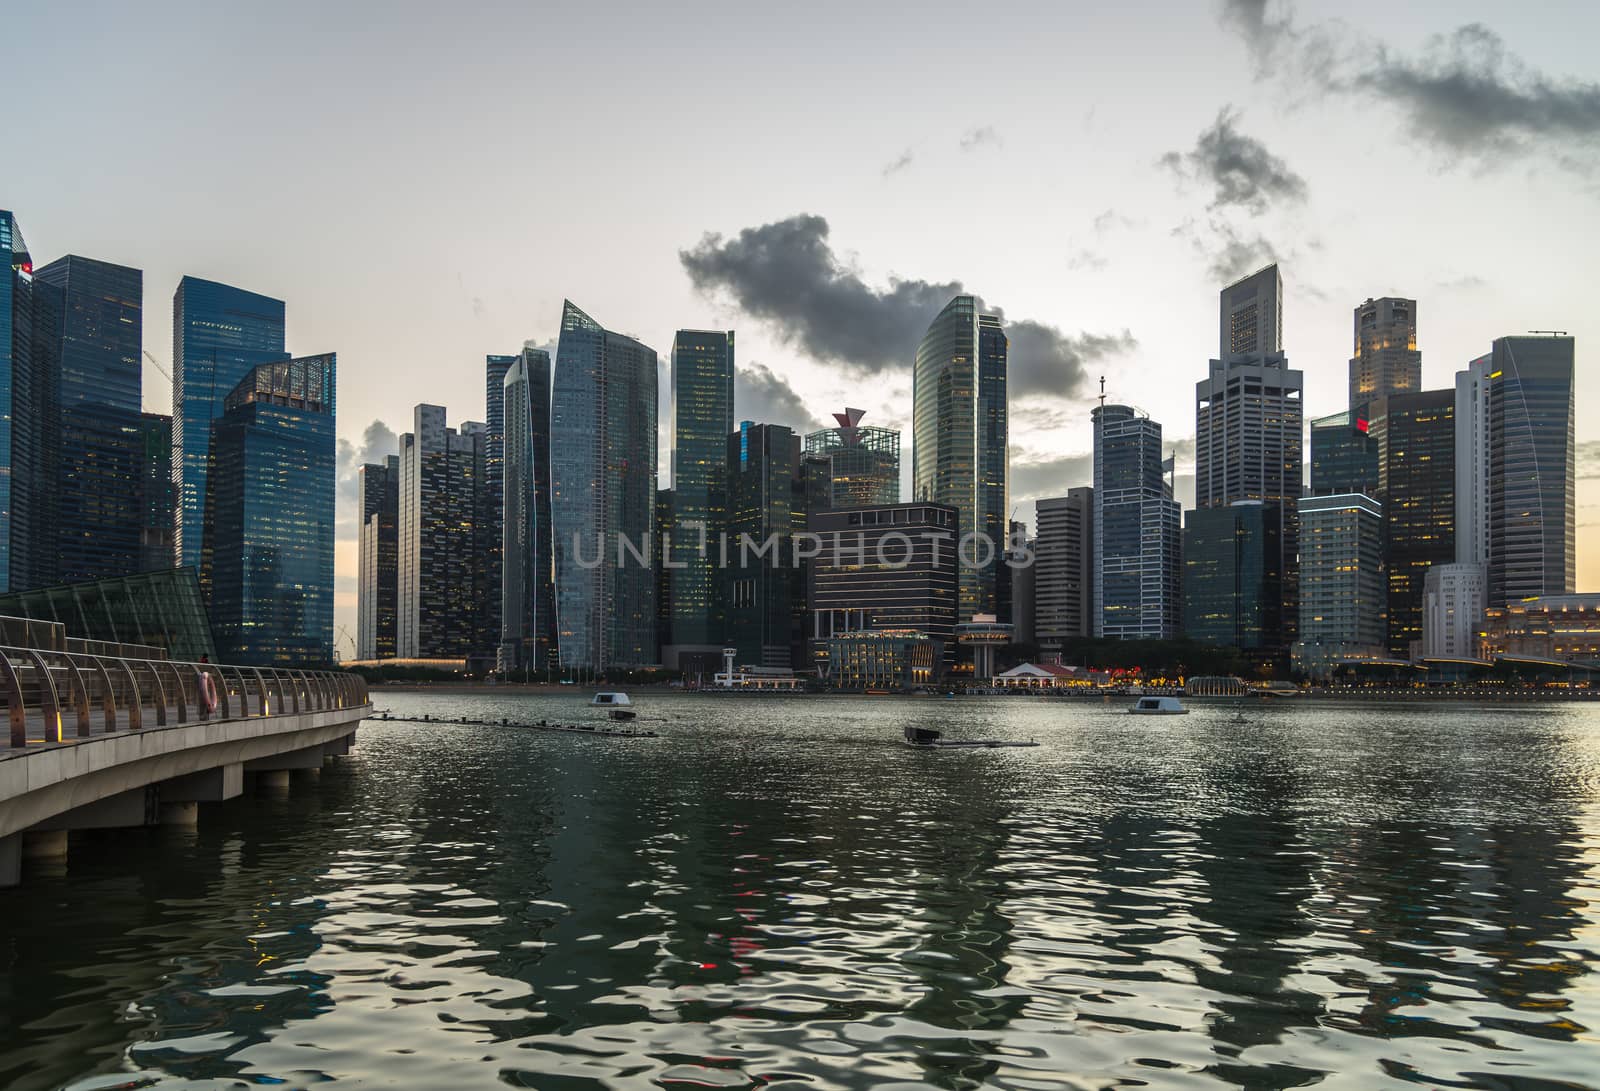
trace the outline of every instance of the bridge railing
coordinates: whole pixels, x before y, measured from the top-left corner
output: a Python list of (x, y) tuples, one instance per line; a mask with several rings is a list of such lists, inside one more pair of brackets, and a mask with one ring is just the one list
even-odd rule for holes
[(0, 646), (0, 694), (4, 695), (9, 721), (9, 748), (14, 749), (168, 725), (357, 708), (369, 703), (367, 685), (359, 676), (337, 672), (131, 658)]

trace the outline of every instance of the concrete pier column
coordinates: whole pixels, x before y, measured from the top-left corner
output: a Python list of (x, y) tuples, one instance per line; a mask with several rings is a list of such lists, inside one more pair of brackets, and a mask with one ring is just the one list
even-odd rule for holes
[(20, 882), (21, 834), (14, 834), (0, 839), (0, 888), (15, 886)]
[(68, 850), (68, 831), (64, 829), (24, 831), (22, 835), (22, 856), (26, 859), (58, 859), (66, 857)]
[(255, 774), (257, 786), (259, 790), (275, 792), (286, 792), (289, 788), (290, 781), (289, 770), (285, 769), (261, 770)]
[(164, 802), (160, 805), (158, 819), (161, 826), (194, 827), (198, 825), (198, 803), (193, 801), (180, 801), (178, 802)]

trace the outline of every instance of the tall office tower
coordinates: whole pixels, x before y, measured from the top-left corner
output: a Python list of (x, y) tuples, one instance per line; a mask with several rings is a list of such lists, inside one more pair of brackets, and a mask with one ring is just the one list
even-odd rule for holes
[(1095, 493), (1091, 487), (1075, 487), (1063, 497), (1041, 499), (1036, 502), (1036, 523), (1035, 558), (1033, 567), (1034, 597), (1033, 623), (1035, 639), (1040, 645), (1058, 647), (1065, 641), (1093, 635)]
[(37, 270), (34, 280), (59, 292), (60, 340), (55, 354), (52, 397), (58, 413), (59, 431), (53, 443), (46, 439), (47, 458), (55, 462), (55, 577), (58, 582), (78, 582), (132, 574), (140, 569), (142, 446), (139, 427), (142, 408), (142, 271), (71, 254)]
[(1336, 494), (1302, 499), (1301, 589), (1298, 654), (1308, 663), (1324, 665), (1347, 656), (1381, 656), (1387, 634), (1386, 595), (1382, 558), (1383, 514), (1380, 502), (1361, 494)]
[(1283, 647), (1281, 570), (1282, 552), (1278, 538), (1282, 524), (1274, 505), (1255, 501), (1239, 501), (1223, 508), (1198, 509), (1187, 512), (1183, 541), (1184, 635), (1203, 643), (1249, 651), (1271, 650)]
[(1283, 599), (1281, 623), (1285, 641), (1292, 640), (1296, 614), (1297, 501), (1303, 490), (1303, 375), (1290, 367), (1282, 348), (1282, 285), (1276, 264), (1221, 291), (1221, 358), (1210, 361), (1208, 377), (1196, 386), (1196, 509), (1223, 508), (1237, 501), (1254, 500), (1272, 505), (1279, 518)]
[(219, 655), (224, 662), (276, 666), (325, 665), (333, 661), (334, 557), (336, 482), (336, 356), (332, 353), (255, 366), (226, 397), (222, 415), (213, 421), (207, 475), (205, 537), (202, 549), (203, 586), (209, 589), (208, 608)]
[(1384, 558), (1387, 584), (1388, 649), (1392, 657), (1410, 658), (1413, 643), (1422, 639), (1424, 584), (1429, 567), (1454, 562), (1455, 550), (1455, 389), (1430, 390), (1377, 398), (1369, 405), (1370, 433), (1377, 451), (1378, 481), (1375, 496), (1383, 505), (1385, 516)]
[(1574, 339), (1557, 334), (1504, 337), (1494, 341), (1489, 385), (1489, 492), (1488, 605), (1494, 607), (1531, 597), (1570, 594), (1575, 590), (1576, 560), (1575, 540)]
[(1092, 612), (1093, 636), (1123, 639), (1168, 639), (1180, 634), (1182, 604), (1180, 588), (1181, 509), (1163, 472), (1162, 425), (1124, 405), (1101, 405), (1093, 411), (1094, 436), (1093, 551), (1095, 561)]
[(1424, 592), (1422, 654), (1424, 658), (1477, 658), (1479, 654), (1477, 634), (1483, 618), (1486, 595), (1486, 569), (1482, 564), (1468, 563), (1436, 564), (1427, 569)]
[(825, 664), (829, 638), (839, 634), (876, 631), (924, 634), (938, 642), (943, 670), (954, 662), (959, 583), (956, 556), (960, 515), (954, 506), (915, 502), (899, 504), (822, 510), (808, 514), (807, 530), (817, 536), (817, 555), (810, 561), (810, 638), (813, 661)]
[(398, 514), (399, 456), (391, 455), (382, 463), (364, 465), (359, 472), (360, 513), (361, 517), (358, 565), (358, 601), (356, 659), (361, 660), (392, 659), (396, 654), (396, 606), (398, 567)]
[(557, 632), (555, 605), (550, 464), (550, 408), (551, 362), (549, 353), (528, 343), (514, 360), (503, 381), (504, 430), (504, 499), (501, 664), (502, 670), (544, 671), (557, 666)]
[[(36, 506), (54, 497), (54, 488), (46, 488), (40, 478), (42, 472), (44, 423), (47, 415), (35, 361), (35, 287), (30, 254), (12, 212), (0, 210), (0, 258), (7, 266), (0, 278), (0, 591), (18, 591), (51, 582), (53, 544), (37, 542), (38, 526), (32, 516)], [(45, 563), (51, 571), (41, 575), (34, 570), (35, 563)], [(40, 340), (46, 343), (58, 340), (48, 335)]]
[(670, 596), (670, 641), (663, 653), (666, 667), (677, 670), (684, 651), (702, 657), (719, 656), (723, 640), (723, 603), (718, 593), (714, 546), (727, 521), (728, 437), (734, 430), (735, 333), (731, 331), (678, 330), (674, 339), (671, 360), (671, 463), (674, 529), (670, 539), (672, 567), (666, 579)]
[(220, 283), (184, 276), (174, 294), (172, 354), (173, 473), (179, 508), (174, 533), (177, 564), (199, 568), (205, 505), (206, 470), (211, 421), (221, 414), (225, 397), (258, 364), (286, 359), (284, 302)]
[(839, 426), (810, 433), (805, 437), (805, 452), (809, 455), (828, 458), (830, 470), (830, 504), (836, 507), (846, 507), (897, 504), (900, 498), (900, 432), (885, 428), (860, 425), (864, 410), (847, 408), (844, 412), (833, 414)]
[(1457, 372), (1455, 416), (1456, 444), (1455, 463), (1456, 473), (1455, 498), (1456, 562), (1466, 564), (1487, 565), (1489, 544), (1489, 405), (1490, 373), (1494, 370), (1492, 353), (1473, 359), (1464, 371)]
[(727, 564), (722, 568), (725, 645), (738, 649), (739, 663), (772, 667), (803, 667), (805, 656), (802, 635), (805, 601), (804, 573), (794, 566), (793, 535), (805, 527), (804, 492), (800, 474), (801, 440), (787, 426), (744, 422), (725, 441), (728, 470), (727, 499)]
[(686, 678), (705, 675), (705, 664), (712, 662), (709, 652), (694, 653), (676, 658), (676, 667), (668, 666), (677, 650), (671, 647), (672, 619), (672, 577), (674, 570), (667, 565), (672, 540), (676, 535), (674, 489), (658, 488), (656, 494), (656, 528), (652, 540), (652, 567), (655, 574), (656, 602), (655, 620), (658, 646), (662, 649), (663, 665), (683, 672)]
[(1346, 410), (1310, 421), (1310, 491), (1313, 495), (1358, 492), (1370, 494), (1376, 492), (1378, 471), (1376, 447), (1370, 435), (1367, 407), (1363, 405), (1354, 411)]
[(652, 666), (658, 659), (654, 576), (648, 567), (654, 530), (657, 463), (657, 358), (655, 352), (632, 338), (608, 331), (568, 301), (564, 306), (551, 401), (551, 449), (557, 609), (560, 665), (603, 672), (612, 667)]
[(487, 355), (486, 359), (485, 416), (485, 458), (482, 520), (484, 549), (481, 561), (481, 577), (484, 589), (481, 600), (482, 617), (481, 624), (489, 637), (484, 650), (499, 649), (502, 638), (502, 616), (504, 591), (505, 451), (506, 412), (504, 398), (506, 377), (517, 357), (513, 355)]
[(141, 483), (140, 572), (174, 568), (174, 528), (176, 488), (171, 475), (172, 419), (169, 415), (142, 413), (140, 419)]
[(397, 543), (396, 654), (400, 658), (476, 660), (488, 654), (481, 633), (482, 553), (484, 535), (481, 519), (485, 494), (485, 429), (480, 423), (463, 423), (458, 430), (447, 427), (445, 408), (421, 403), (414, 408), (414, 429), (400, 438)]
[(961, 537), (971, 542), (964, 551), (971, 563), (961, 564), (959, 622), (969, 622), (975, 614), (996, 614), (1000, 607), (999, 583), (1009, 516), (1007, 481), (1007, 339), (998, 316), (979, 314), (974, 296), (956, 296), (932, 322), (916, 353), (913, 375), (913, 489), (916, 499), (954, 506), (961, 514)]
[(1385, 297), (1377, 300), (1369, 299), (1354, 309), (1354, 354), (1349, 363), (1349, 407), (1352, 411), (1380, 397), (1415, 392), (1421, 390), (1421, 354), (1417, 347), (1416, 300)]
[[(1036, 563), (1020, 563), (1011, 567), (1012, 641), (1021, 645), (1032, 645), (1037, 643), (1036, 615), (1037, 604), (1036, 591)], [(1023, 551), (1028, 557), (1037, 558), (1037, 538), (1029, 538), (1023, 544)]]

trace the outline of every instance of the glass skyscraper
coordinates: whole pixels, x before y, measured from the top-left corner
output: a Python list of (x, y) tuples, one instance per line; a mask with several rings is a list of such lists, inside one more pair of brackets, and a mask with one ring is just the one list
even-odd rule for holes
[(986, 535), (969, 541), (964, 553), (977, 564), (961, 564), (958, 623), (970, 622), (975, 614), (999, 614), (1008, 598), (999, 589), (1009, 524), (1007, 480), (1008, 457), (1007, 340), (998, 316), (981, 314), (974, 296), (956, 296), (931, 323), (916, 352), (913, 374), (913, 488), (916, 499), (950, 505), (960, 511), (960, 536)]
[(1349, 363), (1349, 407), (1352, 411), (1380, 397), (1416, 392), (1421, 389), (1421, 354), (1417, 347), (1417, 305), (1415, 299), (1387, 298), (1369, 299), (1354, 309), (1354, 354)]
[(860, 425), (864, 410), (848, 408), (843, 412), (834, 414), (838, 427), (811, 432), (805, 438), (806, 454), (827, 458), (829, 466), (831, 506), (839, 508), (898, 504), (900, 499), (900, 432), (891, 429)]
[(560, 665), (603, 672), (610, 668), (653, 665), (658, 659), (654, 575), (649, 566), (655, 519), (658, 390), (656, 353), (632, 338), (606, 330), (569, 301), (565, 303), (552, 386), (551, 415), (552, 504)]
[(173, 453), (172, 475), (177, 488), (178, 509), (174, 537), (178, 565), (200, 566), (208, 453), (211, 421), (222, 414), (224, 400), (257, 364), (289, 359), (285, 349), (285, 307), (282, 301), (219, 283), (186, 276), (180, 282), (173, 299), (172, 375)]
[(717, 587), (714, 546), (727, 521), (728, 438), (734, 429), (735, 332), (729, 331), (678, 330), (673, 343), (671, 363), (672, 396), (671, 411), (673, 509), (672, 568), (668, 575), (671, 643), (666, 653), (666, 666), (676, 667), (680, 650), (719, 652), (726, 638), (723, 629), (723, 605)]
[(328, 664), (333, 658), (334, 533), (336, 486), (336, 355), (326, 354), (253, 367), (225, 398), (222, 415), (212, 422), (202, 572), (218, 652), (224, 661), (252, 665), (299, 666)]
[(140, 571), (155, 571), (175, 567), (173, 542), (176, 488), (171, 476), (172, 420), (168, 414), (142, 413), (140, 425), (141, 447), (142, 520), (140, 531)]
[(1182, 607), (1180, 587), (1181, 509), (1163, 472), (1162, 425), (1124, 405), (1101, 405), (1092, 412), (1094, 427), (1093, 542), (1094, 559), (1093, 636), (1123, 639), (1166, 639), (1179, 635)]
[(1494, 342), (1489, 380), (1488, 509), (1489, 606), (1499, 606), (1526, 598), (1573, 593), (1576, 578), (1574, 396), (1575, 341), (1568, 335), (1502, 337)]
[(518, 357), (514, 355), (488, 355), (485, 366), (486, 398), (484, 468), (482, 583), (482, 624), (496, 648), (501, 637), (504, 555), (503, 531), (505, 515), (505, 378)]
[(1311, 494), (1362, 493), (1370, 494), (1376, 491), (1378, 469), (1376, 448), (1370, 435), (1370, 423), (1367, 419), (1367, 407), (1363, 405), (1355, 411), (1346, 410), (1310, 421), (1310, 490)]
[(548, 352), (529, 345), (512, 361), (503, 380), (504, 446), (503, 585), (500, 669), (544, 671), (557, 665), (557, 633), (555, 609), (550, 463), (550, 414), (551, 360)]
[(1433, 391), (1419, 391), (1378, 398), (1371, 403), (1369, 428), (1377, 454), (1378, 478), (1375, 498), (1382, 502), (1385, 517), (1384, 558), (1387, 587), (1388, 648), (1392, 657), (1410, 658), (1413, 642), (1422, 640), (1425, 582), (1431, 566), (1453, 563), (1456, 555), (1455, 516), (1456, 391), (1452, 388)]
[(29, 560), (27, 497), (33, 476), (30, 453), (37, 451), (37, 443), (23, 443), (18, 419), (40, 416), (29, 403), (32, 329), (32, 261), (12, 212), (0, 210), (0, 256), (6, 266), (0, 279), (0, 592), (23, 588), (30, 582), (23, 574)]
[[(725, 439), (728, 469), (727, 501), (728, 561), (720, 573), (724, 584), (719, 590), (726, 609), (726, 644), (737, 649), (738, 663), (777, 668), (804, 666), (801, 628), (805, 609), (804, 576), (793, 565), (792, 535), (805, 528), (804, 491), (800, 474), (801, 442), (787, 426), (746, 422)], [(776, 550), (765, 550), (769, 541), (776, 542)]]
[(1187, 513), (1183, 539), (1183, 564), (1184, 636), (1204, 643), (1249, 651), (1272, 650), (1283, 647), (1281, 570), (1282, 552), (1278, 539), (1282, 522), (1273, 506), (1257, 501), (1240, 501), (1225, 507), (1193, 510)]
[(45, 472), (54, 480), (54, 582), (79, 582), (127, 575), (139, 571), (142, 485), (142, 272), (135, 269), (71, 254), (37, 270), (34, 280), (58, 292), (59, 338), (48, 377), (58, 431), (44, 440)]
[(358, 561), (358, 606), (356, 656), (358, 660), (390, 659), (396, 656), (396, 604), (398, 572), (398, 513), (399, 457), (391, 454), (380, 464), (366, 464), (359, 470), (359, 485), (361, 521)]

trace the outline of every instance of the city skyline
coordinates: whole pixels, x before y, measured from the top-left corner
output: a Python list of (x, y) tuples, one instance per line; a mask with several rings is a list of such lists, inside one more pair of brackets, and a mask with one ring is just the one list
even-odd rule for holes
[[(551, 56), (535, 85), (458, 78), (483, 30), (400, 9), (383, 28), (385, 80), (363, 80), (366, 20), (336, 11), (316, 58), (352, 62), (346, 79), (311, 94), (236, 64), (245, 46), (199, 49), (238, 15), (208, 33), (160, 11), (108, 13), (105, 38), (86, 42), (65, 33), (63, 12), (29, 11), (18, 19), (19, 42), (38, 65), (64, 67), (66, 42), (91, 82), (51, 98), (24, 86), (16, 131), (19, 154), (54, 164), (50, 173), (12, 179), (6, 196), (41, 261), (70, 252), (144, 269), (147, 295), (145, 347), (171, 368), (160, 307), (184, 274), (220, 281), (287, 302), (290, 346), (339, 345), (342, 375), (340, 437), (356, 455), (373, 420), (398, 436), (417, 402), (446, 400), (463, 420), (486, 415), (447, 388), (481, 382), (482, 357), (528, 340), (554, 342), (563, 298), (572, 294), (665, 357), (676, 328), (738, 329), (741, 361), (736, 414), (809, 432), (842, 403), (909, 437), (911, 338), (881, 359), (914, 289), (961, 284), (1044, 338), (1060, 332), (1090, 378), (1106, 373), (1110, 396), (1149, 411), (1179, 450), (1178, 493), (1189, 506), (1185, 386), (1211, 350), (1211, 304), (1223, 258), (1261, 266), (1263, 239), (1284, 263), (1286, 341), (1306, 379), (1307, 418), (1340, 411), (1347, 391), (1351, 309), (1370, 297), (1418, 300), (1424, 389), (1440, 389), (1496, 338), (1542, 328), (1568, 329), (1578, 341), (1578, 586), (1593, 587), (1600, 572), (1600, 423), (1581, 355), (1600, 328), (1583, 299), (1596, 126), (1549, 129), (1536, 102), (1593, 86), (1580, 24), (1600, 14), (1462, 4), (1448, 15), (1372, 4), (1339, 5), (1348, 44), (1369, 44), (1379, 16), (1389, 70), (1425, 75), (1455, 72), (1475, 57), (1455, 32), (1476, 18), (1501, 38), (1510, 59), (1476, 66), (1484, 84), (1533, 104), (1502, 121), (1440, 120), (1421, 99), (1373, 91), (1357, 111), (1347, 94), (1315, 82), (1284, 96), (1281, 22), (1250, 18), (1250, 4), (1176, 10), (1156, 32), (1135, 12), (1059, 13), (1030, 6), (1003, 8), (1001, 18), (1030, 25), (1006, 74), (946, 82), (933, 104), (888, 96), (873, 118), (852, 126), (804, 123), (801, 109), (832, 122), (894, 63), (864, 52), (891, 17), (870, 11), (860, 40), (827, 45), (842, 80), (822, 93), (770, 61), (816, 48), (818, 31), (789, 27), (775, 44), (759, 17), (727, 21), (732, 71), (764, 74), (741, 102), (707, 102), (703, 83), (639, 91), (637, 75), (587, 97), (558, 89), (567, 61)], [(509, 138), (515, 116), (575, 116), (614, 127), (627, 155), (667, 161), (672, 117), (691, 108), (747, 137), (739, 178), (663, 179), (636, 193), (611, 180), (577, 187)], [(208, 111), (243, 110), (256, 124), (218, 133), (215, 154), (235, 200), (218, 200), (214, 180), (180, 182), (159, 164), (189, 129), (136, 97), (115, 106), (123, 124), (111, 150), (133, 169), (108, 174), (87, 164), (108, 149), (66, 146), (54, 138), (108, 100), (94, 90), (127, 66), (117, 41), (142, 41), (141, 90), (152, 101), (172, 88), (161, 59), (192, 80), (218, 67)], [(1031, 499), (1088, 483), (1091, 390), (1041, 394), (1037, 375), (1013, 388), (1011, 494), (1026, 518)], [(370, 193), (367, 164), (411, 141), (418, 125), (444, 165), (487, 157), (529, 183), (517, 193), (436, 164)], [(762, 274), (810, 276), (842, 310), (865, 301), (885, 336), (863, 343), (853, 321), (828, 328), (770, 296), (792, 280), (763, 281)], [(355, 469), (364, 459), (345, 458), (339, 514), (339, 622), (354, 631)], [(402, 210), (425, 206), (439, 249), (427, 263), (387, 263)], [(705, 23), (642, 12), (618, 47), (659, 52)], [(1403, 140), (1408, 151), (1385, 167), (1383, 201), (1368, 200), (1367, 172), (1340, 149), (1378, 137)], [(926, 229), (978, 185), (990, 190), (984, 241)], [(1153, 114), (1147, 92), (1120, 93), (1157, 68), (1185, 83), (1183, 99)], [(294, 18), (259, 17), (249, 46), (290, 55)], [(1331, 4), (1275, 5), (1303, 38), (1331, 29)], [(288, 185), (242, 165), (269, 159), (316, 162), (319, 169)], [(936, 21), (893, 21), (896, 41), (937, 53)], [(623, 275), (591, 245), (595, 231), (627, 236), (631, 259)], [(1113, 64), (1085, 43), (1135, 37), (1148, 47)], [(166, 411), (164, 382), (145, 364), (146, 410)], [(801, 257), (781, 268), (758, 260), (785, 236)], [(308, 112), (349, 122), (307, 131)], [(797, 171), (825, 151), (837, 170)], [(534, 29), (506, 13), (502, 37)], [(1539, 146), (1543, 135), (1569, 138), (1564, 152)], [(526, 252), (561, 255), (530, 270)], [(1024, 62), (1066, 52), (1074, 64)], [(763, 129), (756, 114), (795, 121)], [(910, 68), (905, 87), (931, 87)]]

